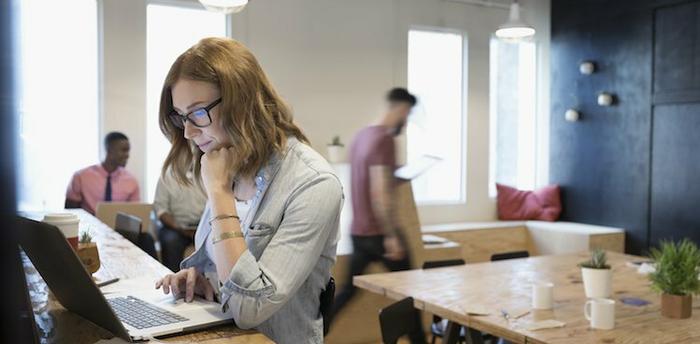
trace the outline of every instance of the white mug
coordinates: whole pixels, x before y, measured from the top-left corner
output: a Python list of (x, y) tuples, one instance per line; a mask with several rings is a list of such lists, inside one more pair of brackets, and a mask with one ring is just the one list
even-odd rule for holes
[(589, 320), (591, 328), (598, 329), (609, 330), (615, 328), (615, 301), (611, 299), (595, 298), (587, 301), (584, 307), (584, 314), (587, 320)]
[(54, 213), (45, 215), (42, 221), (48, 224), (58, 227), (67, 240), (74, 249), (77, 249), (78, 244), (79, 222), (79, 218), (76, 214), (68, 213)]
[(532, 307), (535, 309), (553, 309), (553, 292), (554, 284), (549, 282), (535, 282), (532, 286)]

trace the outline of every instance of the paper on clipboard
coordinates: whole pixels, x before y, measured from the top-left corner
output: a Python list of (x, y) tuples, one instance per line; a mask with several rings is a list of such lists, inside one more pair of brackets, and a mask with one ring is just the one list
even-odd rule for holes
[(394, 172), (394, 176), (399, 179), (410, 180), (414, 179), (422, 174), (439, 162), (443, 160), (442, 158), (436, 156), (428, 155), (421, 155), (418, 159), (414, 160), (399, 168)]

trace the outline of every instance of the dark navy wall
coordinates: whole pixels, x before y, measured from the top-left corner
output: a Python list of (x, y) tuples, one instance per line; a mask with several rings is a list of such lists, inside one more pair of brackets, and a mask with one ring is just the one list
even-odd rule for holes
[[(627, 252), (643, 253), (660, 239), (690, 237), (700, 243), (700, 111), (700, 97), (692, 98), (700, 89), (700, 9), (697, 1), (552, 0), (551, 85), (551, 144), (550, 179), (563, 187), (564, 220), (621, 227), (627, 230)], [(604, 91), (616, 95), (616, 105), (609, 107), (597, 106), (597, 94)], [(578, 72), (579, 63), (587, 60), (594, 61), (598, 70), (589, 77)], [(564, 112), (571, 107), (582, 114), (580, 121), (572, 123), (564, 120)]]

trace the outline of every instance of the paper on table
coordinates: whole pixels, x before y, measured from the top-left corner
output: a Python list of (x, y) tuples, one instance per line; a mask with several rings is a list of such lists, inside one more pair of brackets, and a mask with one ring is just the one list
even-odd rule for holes
[(649, 274), (655, 272), (655, 265), (652, 263), (644, 263), (640, 265), (637, 272), (641, 274)]
[(424, 234), (423, 236), (422, 234), (422, 240), (423, 244), (440, 244), (447, 243), (449, 240), (445, 238), (433, 235), (428, 234)]
[(128, 292), (148, 290), (155, 290), (155, 286), (156, 280), (151, 278), (138, 277), (140, 278), (129, 278), (121, 279), (117, 282), (100, 288), (103, 294), (108, 294), (122, 292)]
[(482, 316), (490, 315), (491, 313), (489, 310), (482, 306), (476, 305), (471, 305), (467, 307), (461, 306), (460, 305), (460, 309), (465, 313), (469, 315)]
[(552, 319), (548, 319), (548, 320), (537, 321), (524, 325), (525, 330), (534, 331), (545, 329), (556, 328), (564, 327), (567, 324), (564, 322)]
[(518, 319), (530, 313), (530, 309), (528, 308), (521, 308), (519, 309), (515, 308), (513, 309), (508, 311), (508, 313), (511, 319)]

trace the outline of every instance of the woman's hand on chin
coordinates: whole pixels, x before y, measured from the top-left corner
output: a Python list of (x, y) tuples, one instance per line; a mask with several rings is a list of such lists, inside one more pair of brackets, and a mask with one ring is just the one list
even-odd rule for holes
[(236, 173), (233, 169), (235, 158), (234, 148), (228, 148), (223, 148), (215, 149), (205, 154), (201, 158), (201, 174), (203, 183), (210, 200), (214, 195), (222, 193), (232, 194), (233, 181)]

